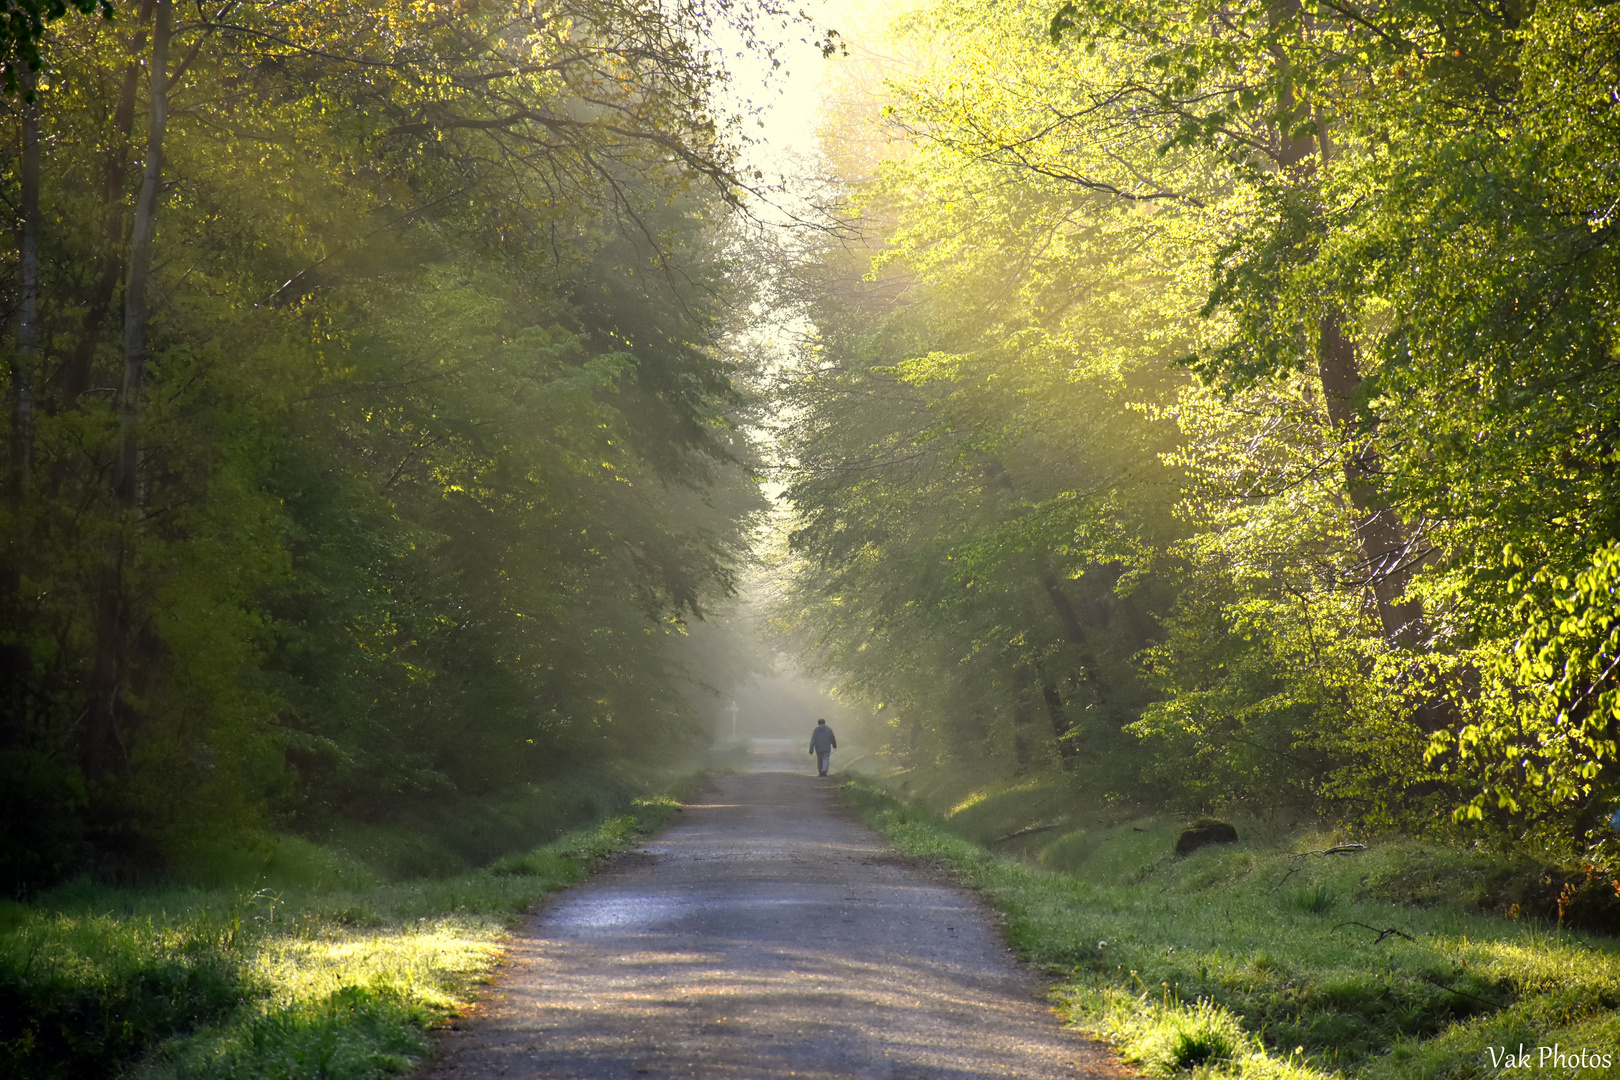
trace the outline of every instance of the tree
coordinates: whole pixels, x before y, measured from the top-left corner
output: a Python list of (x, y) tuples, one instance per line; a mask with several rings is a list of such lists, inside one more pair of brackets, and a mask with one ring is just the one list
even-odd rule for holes
[(99, 13), (104, 18), (112, 18), (115, 10), (111, 0), (5, 0), (0, 6), (0, 70), (4, 71), (5, 91), (15, 93), (21, 88), (26, 99), (34, 94), (33, 76), (47, 66), (40, 48), (50, 24), (66, 16), (70, 8), (84, 15)]
[[(1069, 571), (1119, 558), (1127, 582), (1165, 582), (1164, 629), (1140, 658), (1162, 700), (1138, 707), (1148, 771), (1198, 806), (1240, 799), (1323, 800), (1385, 822), (1443, 825), (1455, 815), (1581, 847), (1612, 802), (1612, 722), (1608, 714), (1606, 543), (1612, 534), (1610, 374), (1615, 354), (1610, 227), (1613, 39), (1602, 10), (1578, 3), (1459, 10), (1422, 3), (1167, 4), (1066, 3), (1044, 27), (1026, 13), (935, 5), (907, 17), (911, 41), (950, 41), (952, 60), (895, 78), (885, 114), (906, 141), (861, 206), (888, 246), (879, 258), (911, 307), (888, 318), (915, 328), (875, 365), (913, 388), (941, 421), (904, 439), (962, 444), (1001, 462), (1020, 444), (1038, 446), (1035, 491), (1093, 493), (1101, 454), (1074, 418), (1110, 418), (1104, 446), (1157, 457), (1165, 483), (1068, 515), (1046, 494), (980, 539), (945, 545), (977, 571), (1012, 572), (1037, 551)], [(803, 488), (810, 539), (824, 561), (839, 534), (817, 524), (846, 505), (827, 490)], [(1006, 488), (962, 494), (949, 526), (982, 519)], [(1058, 379), (1113, 388), (1102, 400), (1067, 409)], [(1165, 521), (1139, 530), (1131, 559), (1103, 521)], [(1041, 214), (1062, 214), (1057, 228), (1022, 231)], [(1177, 378), (1177, 355), (1203, 385)], [(894, 502), (849, 502), (919, 515)]]
[[(199, 8), (156, 0), (129, 23), (63, 22), (49, 45), (59, 73), (40, 87), (41, 209), (36, 465), (30, 497), (3, 516), (20, 586), (2, 605), (17, 692), (0, 729), (6, 774), (35, 778), (7, 791), (7, 821), (47, 820), (62, 827), (17, 839), (3, 871), (15, 888), (87, 865), (111, 872), (158, 867), (206, 837), (272, 826), (318, 830), (344, 809), (407, 816), (428, 797), (463, 798), (540, 783), (564, 767), (688, 746), (701, 722), (681, 696), (680, 629), (731, 591), (758, 499), (723, 320), (731, 294), (716, 252), (735, 184), (727, 125), (708, 105), (714, 72), (691, 39), (706, 10), (586, 3), (544, 14), (500, 5)], [(144, 85), (148, 120), (138, 153), (130, 144)]]

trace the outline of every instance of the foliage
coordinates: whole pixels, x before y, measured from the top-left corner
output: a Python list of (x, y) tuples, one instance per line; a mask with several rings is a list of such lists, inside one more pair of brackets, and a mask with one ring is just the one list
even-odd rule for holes
[(1594, 804), (1592, 793), (1613, 786), (1620, 750), (1616, 741), (1617, 691), (1611, 684), (1620, 646), (1615, 594), (1620, 582), (1620, 546), (1612, 541), (1597, 551), (1590, 566), (1570, 578), (1544, 567), (1532, 571), (1510, 545), (1503, 550), (1503, 562), (1517, 572), (1502, 585), (1502, 617), (1519, 633), (1510, 650), (1481, 649), (1468, 659), (1477, 665), (1477, 685), (1460, 731), (1436, 733), (1428, 755), (1450, 761), (1482, 789), (1458, 815), (1481, 820), (1488, 810), (1537, 821), (1568, 807), (1590, 818), (1602, 814), (1603, 804)]
[(19, 90), (19, 75), (42, 70), (46, 64), (40, 46), (49, 24), (67, 15), (70, 8), (84, 15), (96, 13), (105, 18), (113, 18), (115, 9), (111, 0), (6, 0), (0, 8), (0, 70), (4, 71), (5, 89), (10, 94)]
[[(1157, 250), (1142, 244), (1156, 226), (1150, 216), (1117, 223), (1097, 216), (1095, 201), (1053, 184), (1035, 196), (1012, 183), (1012, 170), (987, 162), (963, 171), (960, 158), (924, 143), (909, 161), (888, 163), (860, 201), (864, 213), (895, 224), (888, 247), (844, 252), (830, 246), (798, 271), (817, 334), (814, 353), (781, 391), (790, 422), (780, 435), (798, 519), (790, 541), (802, 574), (782, 622), (819, 648), (849, 689), (899, 712), (904, 737), (920, 751), (985, 753), (1019, 768), (1053, 755), (1081, 763), (1119, 736), (1146, 696), (1130, 655), (1150, 640), (1159, 584), (1143, 576), (1146, 556), (1176, 528), (1162, 508), (1139, 497), (1168, 481), (1155, 451), (1167, 445), (1170, 426), (1128, 404), (1173, 382), (1161, 363), (1185, 344), (1132, 334), (1129, 311), (1174, 302), (1150, 284), (1166, 278)], [(1010, 53), (999, 38), (953, 54), (950, 78), (991, 70)]]
[[(1007, 749), (1043, 705), (1052, 714), (1051, 759), (1079, 784), (1152, 806), (1306, 808), (1612, 866), (1616, 755), (1611, 562), (1616, 274), (1613, 260), (1615, 25), (1607, 5), (1579, 1), (1457, 9), (1426, 3), (1174, 4), (1143, 0), (986, 11), (935, 0), (873, 29), (874, 52), (913, 56), (864, 110), (886, 144), (835, 164), (849, 179), (844, 210), (862, 225), (861, 243), (818, 250), (804, 290), (815, 337), (784, 397), (796, 421), (786, 440), (797, 588), (780, 619), (858, 694), (898, 708), (896, 751), (917, 762), (991, 750), (994, 771), (1028, 770), (1044, 755)], [(846, 143), (863, 118), (841, 118)]]
[[(185, 861), (195, 849), (271, 827), (320, 837), (344, 819), (382, 828), (414, 818), (423, 804), (539, 785), (575, 767), (679, 752), (703, 734), (688, 696), (683, 627), (732, 593), (760, 502), (736, 358), (724, 344), (737, 300), (719, 250), (738, 191), (735, 126), (710, 104), (720, 74), (698, 38), (719, 14), (709, 6), (592, 2), (545, 10), (471, 0), (452, 4), (281, 4), (181, 10), (175, 20), (144, 375), (131, 383), (118, 284), (129, 276), (129, 207), (152, 42), (151, 4), (109, 21), (63, 20), (45, 40), (52, 66), (33, 105), (11, 101), (8, 124), (37, 117), (42, 150), (38, 342), (12, 351), (12, 422), (12, 489), (0, 509), (0, 748), (8, 775), (0, 880), (23, 893), (81, 869), (140, 878)], [(140, 480), (128, 497), (108, 475), (133, 438)], [(2, 267), (13, 295), (26, 286), (20, 260)], [(23, 183), (26, 160), (7, 154), (8, 183)], [(736, 8), (744, 25), (764, 10)]]

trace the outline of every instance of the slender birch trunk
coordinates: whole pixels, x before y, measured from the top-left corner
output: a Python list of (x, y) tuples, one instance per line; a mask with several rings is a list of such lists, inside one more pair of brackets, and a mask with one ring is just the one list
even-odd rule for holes
[(83, 761), (86, 774), (93, 778), (106, 774), (125, 747), (118, 726), (118, 704), (123, 683), (128, 610), (122, 582), (129, 557), (127, 530), (137, 508), (139, 457), (138, 427), (141, 416), (147, 360), (148, 295), (167, 119), (167, 59), (172, 23), (172, 0), (155, 0), (150, 61), (148, 65), (148, 128), (141, 185), (135, 208), (125, 287), (124, 372), (119, 398), (119, 438), (112, 478), (113, 503), (121, 519), (114, 533), (102, 577), (98, 608), (96, 650), (91, 682), (91, 702)]
[(130, 161), (129, 143), (133, 135), (142, 55), (147, 43), (147, 26), (152, 19), (155, 0), (144, 0), (138, 12), (135, 30), (124, 39), (129, 57), (122, 74), (111, 139), (102, 164), (103, 241), (98, 273), (90, 288), (79, 329), (55, 378), (59, 381), (61, 401), (68, 407), (74, 407), (90, 387), (97, 347), (120, 280), (127, 275), (125, 246), (129, 215), (125, 190)]
[(167, 115), (167, 56), (171, 33), (172, 0), (156, 0), (149, 74), (148, 134), (141, 186), (136, 204), (125, 293), (124, 330), (124, 375), (119, 401), (120, 448), (114, 474), (114, 490), (121, 509), (135, 509), (138, 461), (137, 429), (142, 407), (147, 357), (148, 294), (158, 199), (162, 183), (163, 154)]

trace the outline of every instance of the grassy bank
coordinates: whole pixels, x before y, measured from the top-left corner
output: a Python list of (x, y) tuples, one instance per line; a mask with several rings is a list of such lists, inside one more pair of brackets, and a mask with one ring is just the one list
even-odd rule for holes
[[(1413, 844), (1379, 844), (1348, 854), (1309, 854), (1332, 846), (1333, 836), (1291, 833), (1204, 849), (1180, 860), (1169, 853), (1179, 823), (1148, 818), (1089, 830), (1074, 822), (991, 845), (1026, 850), (1017, 855), (994, 852), (983, 842), (1037, 822), (1048, 797), (1039, 787), (971, 793), (937, 812), (898, 798), (874, 782), (857, 779), (843, 789), (864, 818), (906, 852), (940, 861), (1003, 913), (1012, 946), (1059, 978), (1059, 1007), (1073, 1023), (1112, 1042), (1148, 1075), (1255, 1078), (1355, 1077), (1370, 1080), (1454, 1080), (1498, 1075), (1620, 1077), (1620, 945), (1536, 921), (1507, 919), (1481, 911), (1512, 870), (1479, 858)], [(1561, 1053), (1609, 1054), (1609, 1066), (1560, 1067), (1536, 1049), (1556, 1044)], [(1530, 1068), (1506, 1068), (1499, 1048), (1522, 1045), (1530, 1054)]]
[[(24, 904), (0, 906), (0, 1078), (71, 1080), (129, 1075), (154, 1080), (250, 1078), (350, 1080), (406, 1074), (429, 1050), (428, 1030), (459, 1010), (500, 960), (502, 934), (541, 896), (580, 878), (604, 858), (665, 823), (703, 776), (695, 774), (669, 786), (669, 795), (624, 801), (593, 823), (472, 870), (391, 879), (387, 867), (433, 858), (432, 843), (371, 833), (372, 862), (350, 849), (282, 838), (252, 858), (248, 883), (116, 889), (78, 881)], [(212, 873), (233, 860), (215, 857)]]

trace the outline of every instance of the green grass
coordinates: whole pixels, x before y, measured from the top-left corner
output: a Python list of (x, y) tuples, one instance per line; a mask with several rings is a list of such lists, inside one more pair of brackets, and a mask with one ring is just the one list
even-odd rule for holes
[[(115, 889), (77, 881), (25, 905), (0, 906), (0, 1079), (57, 1080), (128, 1075), (157, 1080), (356, 1079), (404, 1075), (431, 1049), (427, 1032), (465, 1006), (474, 988), (499, 963), (504, 932), (543, 895), (581, 878), (598, 862), (662, 825), (679, 809), (673, 798), (637, 799), (604, 820), (474, 871), (388, 882), (352, 855), (284, 837), (249, 859), (257, 869), (281, 863), (275, 887)], [(680, 785), (685, 795), (699, 778)]]
[(940, 800), (941, 813), (900, 801), (875, 783), (856, 779), (842, 789), (864, 818), (906, 852), (940, 861), (1003, 913), (1012, 947), (1059, 978), (1060, 1009), (1074, 1024), (1111, 1041), (1149, 1076), (1260, 1078), (1356, 1077), (1371, 1080), (1454, 1080), (1495, 1075), (1486, 1047), (1553, 1045), (1609, 1052), (1614, 1067), (1579, 1071), (1582, 1078), (1620, 1075), (1620, 944), (1529, 921), (1512, 921), (1480, 911), (1510, 874), (1478, 857), (1403, 843), (1380, 844), (1350, 856), (1297, 855), (1328, 846), (1329, 836), (1285, 835), (1204, 849), (1182, 860), (1169, 854), (1177, 823), (1153, 819), (1085, 829), (1077, 821), (1000, 847), (1024, 846), (1019, 856), (994, 853), (962, 833), (993, 840), (1057, 811), (1037, 785), (1019, 811), (1006, 791)]

